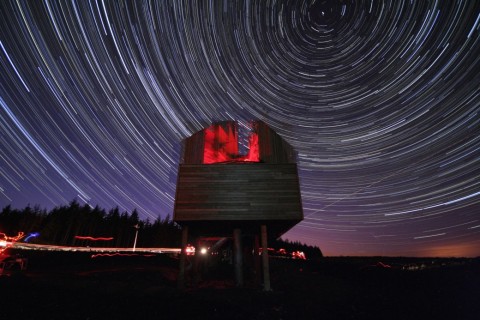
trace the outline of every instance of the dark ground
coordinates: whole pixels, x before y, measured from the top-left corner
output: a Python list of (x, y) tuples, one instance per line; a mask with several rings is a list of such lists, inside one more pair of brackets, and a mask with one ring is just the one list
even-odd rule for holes
[[(91, 259), (89, 255), (82, 253), (24, 252), (29, 259), (28, 270), (21, 274), (0, 277), (0, 319), (233, 319), (451, 319), (479, 319), (480, 311), (480, 259), (436, 259), (358, 258), (324, 258), (318, 261), (306, 261), (279, 259), (270, 259), (272, 292), (266, 292), (247, 281), (247, 287), (239, 289), (234, 287), (231, 266), (211, 271), (194, 287), (189, 280), (186, 290), (178, 290), (176, 286), (178, 260), (167, 256), (141, 257), (102, 257)], [(390, 264), (392, 268), (373, 267), (379, 261)], [(408, 264), (421, 270), (405, 271), (401, 267)]]

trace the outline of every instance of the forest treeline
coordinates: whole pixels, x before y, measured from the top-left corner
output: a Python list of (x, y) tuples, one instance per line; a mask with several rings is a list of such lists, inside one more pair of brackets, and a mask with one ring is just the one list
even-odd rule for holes
[[(110, 247), (116, 247), (120, 248), (133, 247), (136, 232), (138, 227), (137, 247), (180, 247), (181, 227), (174, 222), (168, 214), (163, 220), (160, 216), (154, 221), (140, 219), (136, 209), (129, 213), (116, 207), (108, 211), (102, 209), (97, 206), (93, 208), (86, 204), (81, 206), (75, 199), (67, 205), (58, 206), (49, 211), (36, 206), (32, 207), (28, 206), (23, 209), (12, 209), (10, 205), (4, 207), (0, 214), (0, 232), (13, 237), (19, 232), (24, 232), (25, 236), (22, 240), (31, 243), (71, 246)], [(303, 251), (309, 259), (323, 257), (320, 248), (296, 242), (279, 239), (268, 245), (276, 249), (285, 248), (288, 252)], [(113, 239), (96, 241), (76, 238), (76, 236), (98, 238), (111, 238)]]
[[(109, 247), (133, 247), (135, 236), (137, 230), (135, 226), (139, 226), (136, 247), (180, 247), (181, 228), (168, 216), (163, 219), (159, 217), (154, 221), (140, 219), (138, 213), (135, 209), (130, 213), (123, 211), (116, 207), (107, 212), (97, 206), (93, 208), (87, 204), (81, 205), (75, 200), (66, 205), (56, 207), (49, 211), (41, 209), (37, 206), (33, 207), (28, 206), (22, 210), (14, 209), (9, 206), (4, 207), (0, 214), (0, 232), (10, 235), (15, 235), (19, 232), (25, 232), (23, 240), (32, 243), (72, 246)], [(110, 240), (97, 241), (77, 239), (75, 236), (99, 238), (114, 238)], [(37, 235), (26, 240), (27, 236)]]

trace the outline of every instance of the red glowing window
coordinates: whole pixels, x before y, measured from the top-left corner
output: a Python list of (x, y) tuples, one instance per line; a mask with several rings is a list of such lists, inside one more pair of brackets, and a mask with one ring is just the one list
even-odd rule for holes
[(236, 128), (233, 123), (228, 123), (224, 125), (216, 124), (204, 130), (204, 148), (203, 163), (208, 164), (226, 162), (259, 162), (259, 154), (258, 135), (254, 132), (251, 133), (249, 137), (249, 152), (245, 155), (240, 155), (238, 151), (238, 136)]

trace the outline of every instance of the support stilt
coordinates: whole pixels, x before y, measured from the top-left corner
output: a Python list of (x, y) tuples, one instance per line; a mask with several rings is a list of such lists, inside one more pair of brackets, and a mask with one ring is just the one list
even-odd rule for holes
[(259, 236), (257, 233), (254, 237), (254, 261), (253, 259), (254, 266), (254, 270), (255, 274), (254, 283), (257, 287), (261, 285), (261, 272), (262, 274), (261, 267), (260, 244)]
[(262, 254), (263, 275), (264, 283), (264, 291), (271, 291), (270, 283), (269, 264), (268, 252), (267, 233), (267, 229), (266, 225), (261, 225), (261, 232)]
[(243, 277), (243, 256), (241, 240), (241, 229), (237, 228), (235, 228), (233, 233), (234, 251), (234, 258), (235, 278), (236, 286), (241, 288), (244, 284)]
[(182, 230), (181, 252), (180, 259), (180, 264), (178, 277), (177, 282), (177, 286), (180, 290), (185, 288), (185, 268), (186, 254), (186, 250), (188, 238), (188, 226), (184, 226)]
[(202, 274), (200, 264), (201, 266), (201, 254), (200, 250), (201, 250), (199, 238), (197, 238), (195, 242), (195, 253), (193, 259), (193, 283), (194, 287), (198, 286), (202, 278)]

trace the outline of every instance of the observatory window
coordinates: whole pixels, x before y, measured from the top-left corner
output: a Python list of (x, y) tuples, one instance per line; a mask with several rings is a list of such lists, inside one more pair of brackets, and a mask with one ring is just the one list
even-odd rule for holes
[(204, 130), (204, 150), (203, 163), (208, 164), (230, 162), (259, 162), (259, 155), (258, 136), (256, 132), (252, 131), (248, 136), (248, 146), (246, 154), (239, 154), (239, 143), (237, 127), (234, 123), (229, 122), (224, 124), (215, 124)]

